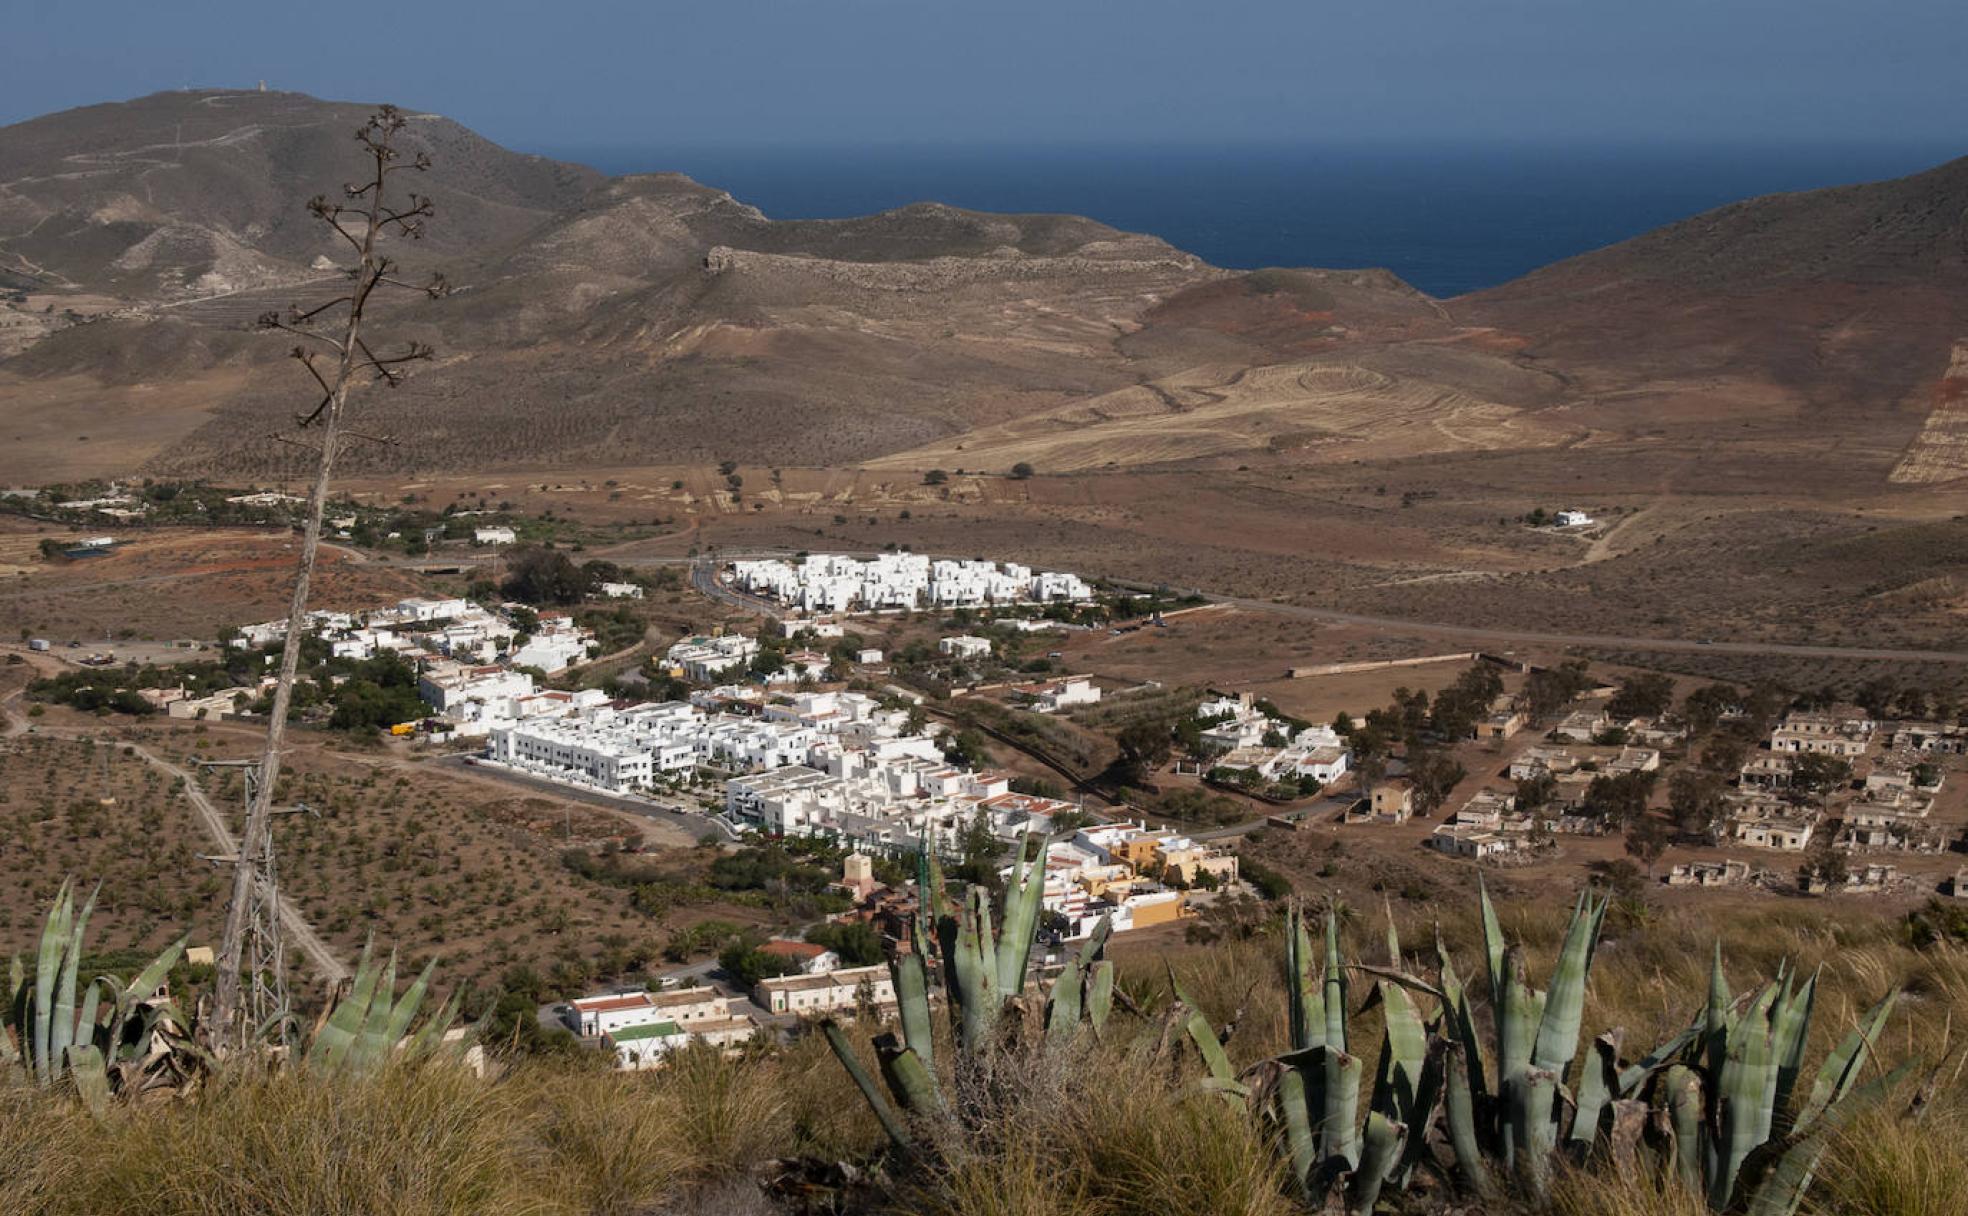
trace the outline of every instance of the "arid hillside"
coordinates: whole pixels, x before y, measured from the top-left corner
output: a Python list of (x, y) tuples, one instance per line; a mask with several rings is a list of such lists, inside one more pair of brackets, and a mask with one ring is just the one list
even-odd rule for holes
[[(1968, 474), (1968, 159), (1895, 182), (1750, 200), (1554, 266), (1489, 292), (1437, 302), (1382, 271), (1220, 270), (1158, 240), (1067, 215), (985, 215), (930, 203), (851, 220), (783, 221), (677, 174), (613, 177), (499, 149), (446, 118), (417, 115), (411, 143), (435, 162), (414, 184), (437, 202), (428, 241), (397, 250), (413, 270), (442, 266), (458, 289), (448, 300), (389, 304), (372, 318), (380, 342), (427, 341), (439, 354), (397, 391), (359, 396), (357, 426), (396, 441), (351, 449), (350, 474), (384, 475), (662, 465), (953, 470), (1091, 475), (1130, 469), (1372, 465), (1403, 478), (1453, 459), (1458, 479), (1497, 487), (1572, 482), (1592, 468), (1628, 492), (1925, 493)], [(306, 216), (306, 199), (335, 189), (356, 163), (351, 133), (368, 107), (275, 93), (189, 91), (57, 114), (0, 131), (0, 483), (143, 473), (248, 478), (292, 473), (305, 454), (276, 440), (304, 385), (282, 338), (253, 330), (262, 311), (325, 298), (332, 237)]]
[(1710, 438), (1733, 417), (1716, 417), (1714, 406), (1740, 412), (1743, 426), (1776, 424), (1898, 483), (1928, 483), (1961, 477), (1968, 434), (1960, 344), (1968, 341), (1968, 157), (1904, 179), (1747, 200), (1545, 268), (1498, 288), (1454, 300), (1448, 307), (1460, 322), (1497, 328), (1534, 360), (1564, 369), (1580, 402), (1679, 433), (1692, 419)]

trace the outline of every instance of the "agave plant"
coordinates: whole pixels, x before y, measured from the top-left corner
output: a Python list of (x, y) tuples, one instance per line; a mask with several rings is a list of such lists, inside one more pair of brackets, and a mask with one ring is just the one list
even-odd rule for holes
[(22, 1072), (35, 1084), (46, 1089), (67, 1078), (92, 1109), (101, 1110), (113, 1094), (130, 1094), (181, 1083), (210, 1063), (187, 1030), (187, 1020), (171, 1001), (155, 996), (167, 975), (183, 954), (185, 939), (175, 942), (128, 982), (110, 974), (99, 975), (79, 987), (87, 924), (96, 902), (94, 893), (77, 909), (72, 884), (65, 881), (47, 915), (32, 976), (28, 975), (17, 955), (13, 961), (4, 1040), (6, 1069)]
[(459, 996), (455, 993), (413, 1033), (411, 1028), (428, 993), (436, 960), (430, 962), (399, 998), (395, 993), (396, 957), (393, 951), (385, 965), (376, 964), (371, 944), (366, 944), (346, 993), (338, 993), (321, 1015), (312, 1031), (304, 1059), (307, 1069), (329, 1075), (359, 1076), (372, 1074), (392, 1060), (420, 1060), (438, 1054), (457, 1012)]
[[(960, 908), (949, 905), (940, 869), (926, 841), (918, 860), (919, 901), (915, 937), (918, 948), (891, 961), (901, 1035), (884, 1034), (873, 1040), (887, 1096), (862, 1065), (841, 1027), (831, 1019), (822, 1023), (823, 1033), (895, 1146), (907, 1153), (918, 1149), (918, 1139), (910, 1123), (970, 1108), (945, 1096), (937, 1071), (931, 975), (940, 983), (956, 1055), (949, 1070), (960, 1089), (974, 1085), (989, 1074), (993, 1057), (1026, 1015), (1037, 1012), (1028, 1001), (1030, 955), (1038, 927), (1047, 851), (1043, 844), (1034, 852), (1029, 840), (1022, 842), (1005, 892), (1002, 926), (993, 927), (991, 892), (975, 884), (967, 889)], [(1067, 1042), (1089, 1027), (1098, 1032), (1114, 1002), (1113, 965), (1101, 957), (1110, 927), (1105, 919), (1054, 985), (1044, 1012), (1045, 1034), (1026, 1045), (1033, 1050)], [(942, 965), (933, 974), (925, 950), (935, 941)]]
[(1912, 1068), (1911, 1062), (1861, 1087), (1858, 1080), (1898, 996), (1892, 992), (1870, 1008), (1823, 1062), (1802, 1105), (1794, 1101), (1802, 1071), (1817, 982), (1814, 976), (1800, 984), (1786, 970), (1743, 1003), (1732, 1001), (1718, 951), (1712, 966), (1708, 1001), (1701, 1020), (1699, 1048), (1660, 1074), (1654, 1101), (1670, 1131), (1662, 1140), (1662, 1153), (1675, 1177), (1686, 1187), (1704, 1193), (1714, 1210), (1739, 1208), (1757, 1216), (1783, 1216), (1796, 1211), (1811, 1180), (1828, 1134), (1899, 1081)]
[[(1389, 923), (1389, 968), (1349, 966), (1340, 958), (1337, 919), (1328, 913), (1320, 975), (1301, 910), (1288, 912), (1286, 934), (1291, 1051), (1250, 1071), (1252, 1100), (1279, 1120), (1292, 1174), (1313, 1204), (1369, 1213), (1387, 1187), (1404, 1188), (1424, 1166), (1482, 1196), (1492, 1196), (1506, 1178), (1540, 1195), (1555, 1161), (1606, 1157), (1633, 1167), (1648, 1153), (1670, 1178), (1703, 1194), (1713, 1210), (1789, 1216), (1800, 1204), (1829, 1133), (1904, 1075), (1894, 1072), (1860, 1089), (1857, 1080), (1893, 1004), (1891, 994), (1873, 1007), (1824, 1063), (1802, 1108), (1791, 1110), (1809, 1029), (1815, 979), (1800, 985), (1785, 971), (1746, 1002), (1732, 1001), (1717, 954), (1706, 1008), (1688, 1027), (1635, 1062), (1621, 1060), (1619, 1031), (1603, 1034), (1580, 1056), (1584, 995), (1607, 903), (1583, 894), (1574, 908), (1547, 990), (1530, 987), (1518, 949), (1507, 944), (1486, 890), (1479, 903), (1495, 1034), (1487, 1057), (1469, 993), (1438, 943), (1439, 977), (1434, 983), (1402, 970), (1400, 946)], [(1364, 1072), (1347, 1039), (1348, 971), (1374, 975), (1385, 1028), (1364, 1124), (1357, 1112)], [(1198, 1040), (1205, 1066), (1219, 1081), (1230, 1078), (1227, 1056)], [(1435, 1016), (1425, 1019), (1416, 997), (1432, 999)]]

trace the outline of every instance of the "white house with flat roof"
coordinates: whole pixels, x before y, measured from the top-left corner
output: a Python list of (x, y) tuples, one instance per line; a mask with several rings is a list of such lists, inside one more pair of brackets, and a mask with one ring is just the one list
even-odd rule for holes
[(955, 658), (964, 659), (986, 657), (992, 653), (993, 645), (989, 638), (972, 635), (958, 635), (939, 639), (937, 644), (939, 653)]

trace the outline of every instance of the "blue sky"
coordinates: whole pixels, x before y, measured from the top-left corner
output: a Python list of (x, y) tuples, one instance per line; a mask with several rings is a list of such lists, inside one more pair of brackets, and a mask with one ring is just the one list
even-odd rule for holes
[[(0, 122), (180, 86), (272, 87), (440, 111), (509, 146), (550, 149), (695, 144), (1018, 143), (1419, 140), (1953, 141), (1968, 131), (1968, 0), (990, 0), (733, 0), (525, 3), (496, 0), (414, 0), (402, 5), (7, 0)], [(370, 34), (364, 11), (389, 14)]]

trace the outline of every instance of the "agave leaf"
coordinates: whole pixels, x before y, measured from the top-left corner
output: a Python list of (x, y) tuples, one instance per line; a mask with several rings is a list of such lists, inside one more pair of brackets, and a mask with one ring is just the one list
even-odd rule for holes
[(1385, 1031), (1369, 1108), (1396, 1122), (1413, 1122), (1411, 1114), (1416, 1102), (1423, 1066), (1428, 1050), (1427, 1033), (1412, 1001), (1400, 986), (1384, 980), (1379, 986), (1383, 1004)]
[(429, 960), (416, 979), (390, 1011), (381, 1035), (387, 1049), (394, 1049), (407, 1033), (427, 994), (436, 963), (434, 958)]
[(379, 969), (373, 960), (373, 941), (365, 943), (349, 992), (333, 1003), (317, 1025), (308, 1049), (307, 1061), (310, 1066), (332, 1071), (340, 1069), (355, 1045), (366, 1019), (379, 977)]
[(99, 1049), (92, 1044), (75, 1044), (65, 1048), (65, 1062), (82, 1102), (93, 1116), (100, 1118), (106, 1115), (110, 1099), (110, 1087), (104, 1059)]
[(905, 1153), (913, 1150), (913, 1140), (898, 1114), (876, 1086), (847, 1041), (838, 1023), (830, 1018), (821, 1022), (822, 1031), (834, 1053), (858, 1088), (893, 1144)]
[(51, 1034), (49, 1060), (58, 1067), (65, 1061), (68, 1047), (75, 1042), (78, 974), (87, 924), (100, 888), (99, 883), (76, 917), (70, 932), (54, 994), (54, 1021)]
[(1320, 1125), (1322, 1141), (1322, 1170), (1337, 1171), (1341, 1163), (1348, 1172), (1357, 1167), (1360, 1153), (1359, 1132), (1357, 1127), (1359, 1092), (1364, 1066), (1358, 1058), (1329, 1046), (1323, 1049), (1325, 1072), (1323, 1088), (1325, 1113)]
[(1701, 1190), (1703, 1166), (1703, 1138), (1704, 1128), (1702, 1079), (1693, 1069), (1678, 1063), (1668, 1067), (1662, 1078), (1667, 1110), (1674, 1135), (1674, 1169), (1680, 1184), (1694, 1194)]
[(1445, 1115), (1457, 1169), (1466, 1187), (1479, 1196), (1486, 1197), (1492, 1194), (1494, 1185), (1481, 1147), (1471, 1083), (1472, 1066), (1465, 1048), (1459, 1041), (1449, 1040), (1445, 1073)]
[(1710, 1086), (1705, 1099), (1712, 1110), (1719, 1106), (1720, 1096), (1717, 1088), (1726, 1060), (1729, 1031), (1734, 1019), (1731, 991), (1723, 970), (1719, 940), (1714, 947), (1704, 1021), (1703, 1048), (1706, 1063), (1705, 1074)]
[(1708, 1181), (1709, 1204), (1717, 1210), (1726, 1210), (1734, 1194), (1738, 1172), (1750, 1153), (1768, 1139), (1771, 1123), (1769, 1100), (1776, 1083), (1776, 1066), (1769, 1018), (1778, 993), (1773, 983), (1762, 990), (1728, 1033), (1727, 1053), (1720, 1083), (1721, 1099), (1717, 1129), (1717, 1158), (1715, 1171)]
[(1080, 961), (1077, 957), (1068, 962), (1052, 984), (1045, 1009), (1045, 1024), (1049, 1040), (1065, 1041), (1075, 1036), (1080, 1028), (1085, 979)]
[(987, 1038), (994, 1016), (987, 995), (986, 967), (980, 943), (977, 923), (970, 917), (949, 917), (945, 921), (946, 988), (957, 1006), (960, 1050), (967, 1054), (980, 1049)]
[(1568, 1142), (1580, 1145), (1588, 1150), (1598, 1139), (1602, 1117), (1617, 1093), (1619, 1082), (1618, 1056), (1621, 1039), (1619, 1032), (1613, 1031), (1601, 1035), (1593, 1041), (1584, 1061), (1577, 1088), (1576, 1107), (1567, 1137)]
[(111, 988), (115, 1002), (111, 1026), (111, 1052), (121, 1040), (129, 1019), (139, 1004), (153, 995), (182, 956), (188, 942), (188, 934), (166, 948), (126, 985)]
[(1315, 981), (1310, 973), (1314, 957), (1309, 933), (1305, 927), (1303, 909), (1295, 903), (1287, 910), (1285, 938), (1290, 1045), (1296, 1051), (1324, 1045), (1325, 1013), (1323, 1005), (1323, 980)]
[(102, 980), (92, 980), (85, 989), (75, 1023), (76, 1030), (75, 1045), (93, 1045), (96, 1036), (101, 992), (107, 987)]
[(1517, 1149), (1517, 1165), (1529, 1181), (1535, 1194), (1542, 1196), (1548, 1184), (1551, 1160), (1556, 1144), (1555, 1098), (1558, 1083), (1556, 1075), (1550, 1070), (1533, 1066), (1524, 1072), (1521, 1082), (1520, 1097), (1510, 1103), (1511, 1135)]
[(1387, 1180), (1400, 1161), (1408, 1132), (1407, 1126), (1374, 1111), (1367, 1116), (1360, 1159), (1350, 1178), (1347, 1197), (1349, 1209), (1358, 1213), (1371, 1213)]
[(1497, 1091), (1504, 1108), (1497, 1119), (1505, 1169), (1517, 1169), (1518, 1149), (1523, 1145), (1523, 1131), (1528, 1128), (1526, 1078), (1531, 1066), (1536, 1033), (1542, 1014), (1541, 995), (1527, 985), (1519, 952), (1514, 946), (1506, 951), (1501, 992), (1501, 1002), (1497, 1015), (1498, 1061)]
[(1506, 944), (1494, 906), (1487, 891), (1486, 884), (1479, 874), (1479, 899), (1488, 979), (1492, 1003), (1499, 1003), (1506, 979)]
[[(422, 1059), (431, 1056), (442, 1046), (459, 1010), (462, 995), (454, 990), (434, 1014), (426, 1019), (424, 1023), (410, 1038), (402, 1050), (405, 1057), (411, 1059)], [(460, 1052), (467, 1048), (471, 1037), (469, 1033), (457, 1041)]]
[(874, 1042), (883, 1077), (891, 1092), (906, 1110), (920, 1114), (928, 1114), (940, 1110), (943, 1104), (942, 1095), (933, 1074), (913, 1049), (904, 1046), (891, 1035), (883, 1035)]
[(1792, 1216), (1799, 1208), (1831, 1135), (1848, 1124), (1851, 1119), (1884, 1098), (1912, 1072), (1914, 1062), (1909, 1061), (1861, 1087), (1849, 1090), (1826, 1108), (1810, 1131), (1767, 1146), (1758, 1157), (1767, 1156), (1769, 1160), (1753, 1160), (1745, 1166), (1744, 1180), (1749, 1189), (1747, 1216)]
[(981, 997), (989, 1024), (994, 1024), (1002, 1005), (1002, 998), (1005, 994), (999, 986), (998, 935), (994, 928), (992, 904), (989, 892), (980, 885), (969, 889), (967, 899), (971, 920), (975, 926), (980, 969)]
[(1699, 1018), (1670, 1039), (1659, 1045), (1643, 1059), (1620, 1071), (1617, 1083), (1617, 1096), (1624, 1098), (1634, 1095), (1652, 1074), (1675, 1059), (1702, 1034), (1702, 1021)]
[(1101, 959), (1094, 963), (1088, 980), (1084, 1003), (1089, 1022), (1097, 1032), (1104, 1026), (1112, 1007), (1116, 972), (1115, 965), (1111, 960)]
[(392, 1018), (397, 957), (393, 950), (371, 997), (371, 1001), (345, 1065), (353, 1071), (366, 1072), (379, 1067), (385, 1062), (394, 1043), (387, 1036), (387, 1027)]
[(1443, 1000), (1450, 1038), (1458, 1043), (1463, 1054), (1462, 1068), (1473, 1100), (1486, 1100), (1488, 1092), (1481, 1041), (1465, 986), (1460, 981), (1450, 960), (1438, 941)]
[(922, 829), (917, 856), (917, 873), (918, 895), (915, 917), (915, 952), (927, 954), (934, 928), (947, 911), (939, 872), (932, 874), (935, 858), (928, 827)]
[(1415, 1170), (1427, 1158), (1432, 1164), (1433, 1156), (1429, 1144), (1428, 1129), (1433, 1125), (1436, 1111), (1442, 1102), (1448, 1064), (1448, 1040), (1432, 1035), (1428, 1040), (1416, 1095), (1411, 1105), (1397, 1119), (1411, 1129), (1402, 1163), (1395, 1172), (1393, 1179), (1398, 1188), (1407, 1188)]
[(1788, 1120), (1792, 1094), (1803, 1064), (1813, 1010), (1818, 976), (1814, 974), (1792, 993), (1787, 980), (1785, 995), (1776, 1008), (1773, 1026), (1774, 1052), (1777, 1062), (1777, 1074), (1773, 1099), (1773, 1117), (1780, 1124)]
[(1032, 836), (1028, 833), (1019, 844), (1010, 884), (1005, 895), (1005, 921), (998, 945), (998, 992), (1006, 997), (1022, 993), (1026, 983), (1028, 962), (1036, 931), (1045, 881), (1049, 845), (1042, 841), (1035, 857), (1028, 862), (1024, 856)]
[[(933, 1071), (934, 1047), (927, 967), (921, 953), (913, 952), (897, 954), (890, 964), (892, 981), (897, 1000), (898, 1015), (907, 1045), (924, 1065)], [(1058, 985), (1068, 982), (1063, 974), (1055, 985), (1055, 1000), (1058, 993)]]
[(1834, 1104), (1851, 1091), (1884, 1026), (1899, 995), (1898, 989), (1889, 992), (1861, 1016), (1858, 1023), (1824, 1061), (1805, 1106), (1796, 1119), (1794, 1127), (1797, 1132), (1806, 1132)]
[(1325, 1016), (1324, 1044), (1329, 1050), (1343, 1055), (1347, 1049), (1347, 1030), (1346, 1021), (1347, 999), (1345, 972), (1341, 962), (1336, 914), (1328, 909), (1325, 932), (1326, 964), (1323, 986), (1323, 1005)]
[(1311, 1192), (1313, 1173), (1317, 1163), (1317, 1144), (1313, 1133), (1304, 1073), (1298, 1068), (1288, 1066), (1283, 1070), (1278, 1083), (1277, 1098), (1285, 1131), (1285, 1139), (1293, 1180), (1309, 1203), (1315, 1202)]
[(30, 1058), (31, 1068), (39, 1085), (46, 1087), (52, 1084), (55, 1069), (52, 1048), (55, 1020), (54, 991), (71, 925), (73, 904), (70, 881), (64, 880), (45, 922), (39, 948), (33, 999), (35, 1020)]
[(1532, 1065), (1551, 1072), (1561, 1082), (1577, 1053), (1590, 957), (1599, 920), (1587, 897), (1582, 896), (1574, 911), (1552, 978), (1531, 1058)]
[(1236, 1072), (1215, 1032), (1205, 1016), (1197, 1009), (1190, 1007), (1183, 1026), (1197, 1048), (1210, 1075), (1221, 1081), (1236, 1081)]

